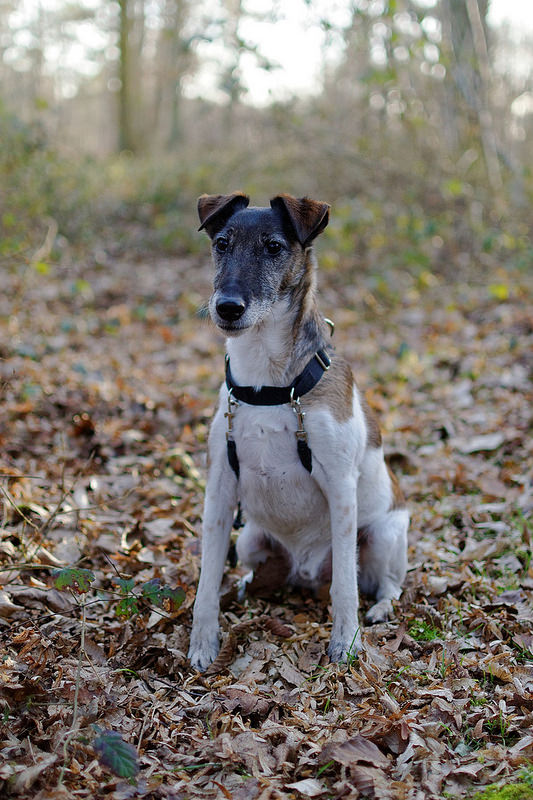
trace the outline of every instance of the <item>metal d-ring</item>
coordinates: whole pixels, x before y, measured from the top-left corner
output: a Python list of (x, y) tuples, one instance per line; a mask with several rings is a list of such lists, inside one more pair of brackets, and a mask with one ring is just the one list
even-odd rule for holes
[(305, 413), (301, 407), (300, 398), (294, 398), (294, 386), (290, 393), (290, 400), (291, 406), (297, 417), (297, 429), (295, 433), (297, 439), (307, 442), (307, 433), (304, 426), (304, 421)]
[(333, 336), (335, 329), (335, 324), (331, 319), (324, 317), (324, 321), (328, 326), (330, 329), (330, 336)]

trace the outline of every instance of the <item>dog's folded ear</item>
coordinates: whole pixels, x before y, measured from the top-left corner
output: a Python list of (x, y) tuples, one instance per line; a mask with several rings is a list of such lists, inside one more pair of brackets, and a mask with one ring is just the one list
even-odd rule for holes
[(229, 218), (237, 211), (247, 207), (249, 203), (249, 197), (243, 193), (236, 192), (229, 195), (210, 195), (204, 194), (199, 197), (198, 202), (198, 212), (201, 224), (199, 230), (205, 229), (210, 237), (223, 227)]
[(270, 199), (271, 208), (287, 215), (299, 242), (303, 248), (308, 247), (316, 236), (320, 234), (328, 224), (329, 218), (329, 204), (307, 198), (295, 198), (287, 194), (282, 194)]

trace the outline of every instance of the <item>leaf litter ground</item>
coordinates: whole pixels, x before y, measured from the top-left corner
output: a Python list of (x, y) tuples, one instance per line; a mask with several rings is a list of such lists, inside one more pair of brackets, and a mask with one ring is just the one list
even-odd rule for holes
[(523, 274), (497, 276), (507, 290), (493, 293), (483, 279), (452, 285), (442, 277), (419, 281), (406, 273), (390, 274), (376, 292), (370, 279), (321, 276), (322, 310), (336, 321), (335, 345), (350, 360), (384, 428), (388, 455), (406, 493), (412, 513), (409, 575), (393, 621), (364, 630), (365, 652), (349, 666), (332, 666), (326, 656), (330, 625), (327, 596), (283, 591), (236, 600), (239, 567), (228, 570), (223, 590), (223, 646), (215, 666), (204, 676), (192, 672), (186, 658), (192, 606), (197, 579), (207, 429), (223, 369), (223, 341), (195, 312), (209, 294), (209, 266), (193, 259), (53, 268), (46, 278), (31, 271), (8, 275), (0, 301), (2, 420), (0, 575), (1, 695), (4, 713), (0, 765), (0, 791), (20, 797), (206, 798), (421, 798), (462, 797), (491, 783), (533, 783), (533, 668), (531, 531), (532, 481), (531, 355), (533, 343), (530, 280)]

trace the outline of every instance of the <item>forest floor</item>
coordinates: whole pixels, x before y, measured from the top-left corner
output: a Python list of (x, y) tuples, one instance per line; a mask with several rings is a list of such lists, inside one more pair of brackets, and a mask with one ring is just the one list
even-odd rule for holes
[(532, 280), (524, 272), (449, 278), (396, 271), (376, 282), (363, 275), (342, 280), (329, 271), (320, 276), (322, 308), (336, 323), (335, 346), (349, 360), (383, 426), (387, 453), (410, 503), (411, 520), (408, 579), (393, 620), (364, 630), (364, 652), (348, 666), (330, 665), (326, 652), (331, 625), (327, 598), (291, 591), (237, 601), (235, 587), (240, 568), (228, 569), (223, 595), (224, 647), (216, 669), (206, 676), (192, 671), (186, 657), (192, 605), (197, 584), (207, 429), (223, 370), (223, 340), (196, 312), (209, 295), (210, 274), (207, 259), (108, 260), (102, 252), (99, 263), (75, 267), (38, 265), (4, 275), (0, 304), (1, 454), (0, 603), (0, 695), (4, 712), (0, 749), (0, 792), (23, 798), (228, 798), (232, 800), (291, 798), (417, 799), (470, 796), (489, 784), (522, 784), (516, 797), (533, 797), (533, 565), (531, 561), (533, 456), (531, 374), (533, 343)]

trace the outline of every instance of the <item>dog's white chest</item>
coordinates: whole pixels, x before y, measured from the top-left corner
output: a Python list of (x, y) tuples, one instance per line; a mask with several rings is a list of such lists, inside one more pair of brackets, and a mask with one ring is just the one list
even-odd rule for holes
[(240, 404), (235, 413), (234, 432), (241, 465), (259, 475), (263, 473), (278, 474), (285, 469), (296, 466), (298, 461), (296, 445), (294, 412), (287, 406), (264, 407)]
[(310, 521), (323, 516), (327, 511), (327, 503), (315, 481), (302, 465), (297, 452), (296, 419), (290, 406), (254, 407), (241, 404), (235, 413), (234, 434), (240, 468), (240, 495), (245, 511), (267, 530), (283, 538), (310, 525)]

